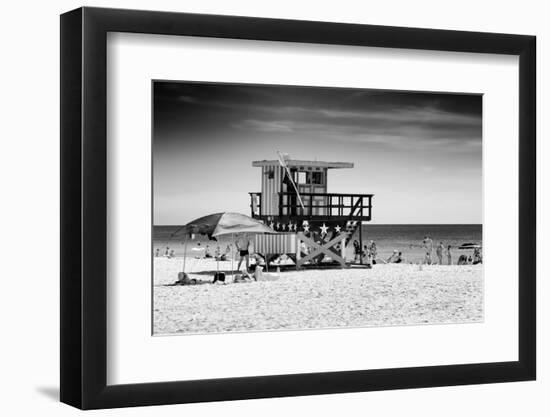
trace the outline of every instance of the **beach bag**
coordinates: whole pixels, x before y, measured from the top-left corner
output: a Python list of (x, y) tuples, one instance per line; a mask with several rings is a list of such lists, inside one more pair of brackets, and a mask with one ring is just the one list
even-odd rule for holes
[(214, 283), (218, 282), (216, 281), (225, 282), (225, 273), (223, 272), (216, 272), (214, 276), (213, 284)]

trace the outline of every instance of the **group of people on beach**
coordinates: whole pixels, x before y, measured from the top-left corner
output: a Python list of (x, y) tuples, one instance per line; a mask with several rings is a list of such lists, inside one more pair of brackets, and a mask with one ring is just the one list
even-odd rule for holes
[[(205, 259), (210, 258), (219, 261), (226, 261), (231, 255), (232, 251), (232, 245), (234, 244), (239, 258), (237, 269), (238, 273), (233, 276), (233, 283), (256, 281), (262, 273), (262, 269), (261, 265), (265, 265), (264, 260), (259, 254), (250, 254), (250, 241), (246, 235), (240, 235), (234, 243), (227, 244), (225, 251), (222, 251), (221, 246), (217, 245), (213, 253), (210, 245), (202, 246), (200, 242), (191, 250), (204, 253), (194, 258), (196, 259)], [(199, 281), (196, 279), (191, 279), (187, 273), (183, 272), (178, 274), (178, 280), (174, 283), (169, 285), (196, 285), (200, 283), (206, 283), (207, 281)], [(208, 281), (215, 284), (218, 283), (225, 284), (225, 272), (217, 271), (214, 275), (213, 281)], [(255, 260), (255, 265), (252, 265), (252, 274), (250, 262), (251, 258)], [(155, 252), (155, 256), (160, 256), (158, 247)], [(169, 258), (170, 256), (169, 248), (167, 247), (168, 256), (164, 255)], [(244, 262), (246, 267), (241, 268)]]
[(376, 244), (374, 240), (370, 240), (368, 244), (364, 245), (362, 249), (358, 241), (354, 240), (353, 244), (354, 248), (354, 262), (359, 262), (361, 261), (367, 265), (374, 265), (378, 263), (405, 263), (405, 259), (402, 251), (394, 250), (392, 254), (386, 259), (382, 259), (378, 258), (378, 249)]
[[(435, 252), (437, 260), (433, 260), (434, 242), (429, 236), (425, 236), (422, 242), (426, 251), (424, 261), (425, 264), (432, 265), (438, 264), (439, 265), (444, 265), (443, 258), (445, 256), (447, 265), (452, 265), (452, 255), (451, 250), (452, 246), (450, 245), (445, 246), (441, 241), (435, 248)], [(460, 255), (456, 265), (478, 264), (482, 262), (481, 249), (477, 246), (474, 250), (473, 256)]]
[(422, 245), (426, 252), (425, 253), (424, 263), (429, 265), (436, 264), (443, 265), (443, 256), (445, 255), (447, 261), (447, 265), (452, 265), (452, 260), (451, 245), (447, 245), (447, 247), (441, 242), (436, 246), (435, 250), (437, 258), (436, 263), (433, 258), (434, 244), (433, 240), (429, 236), (425, 236), (422, 242)]
[(482, 259), (481, 250), (480, 248), (474, 248), (473, 256), (471, 256), (461, 255), (458, 260), (457, 265), (466, 265), (471, 264), (475, 265), (481, 263), (482, 263)]
[[(164, 253), (163, 257), (170, 258), (174, 258), (175, 256), (175, 252), (174, 250), (167, 246)], [(156, 248), (155, 253), (155, 257), (160, 257), (160, 248)]]
[(368, 244), (364, 245), (362, 249), (360, 243), (356, 240), (353, 241), (354, 257), (354, 262), (360, 262), (362, 261), (368, 265), (372, 265), (377, 263), (377, 257), (378, 251), (377, 246), (374, 240), (370, 240)]
[[(359, 241), (353, 240), (354, 256), (354, 262), (357, 263), (361, 262), (371, 266), (377, 263), (407, 263), (402, 251), (395, 249), (387, 259), (381, 259), (377, 257), (378, 253), (376, 243), (372, 240), (361, 248)], [(438, 245), (434, 245), (433, 239), (426, 235), (422, 241), (422, 246), (425, 250), (423, 263), (429, 265), (453, 265), (452, 245), (444, 245), (441, 240)], [(462, 265), (482, 263), (481, 248), (474, 248), (473, 256), (462, 255), (458, 258), (457, 265)]]
[(223, 253), (221, 247), (218, 245), (215, 250), (213, 255), (210, 245), (206, 245), (205, 250), (204, 258), (213, 258), (218, 261), (223, 261), (227, 260), (227, 256), (231, 251), (231, 246), (229, 243)]
[[(387, 259), (380, 259), (378, 256), (378, 249), (375, 241), (371, 240), (361, 248), (361, 246), (358, 240), (353, 240), (354, 260), (355, 263), (363, 263), (367, 265), (374, 265), (378, 263), (396, 263), (394, 264), (407, 263), (402, 251), (395, 249)], [(434, 241), (430, 236), (426, 235), (422, 241), (422, 246), (425, 250), (423, 263), (429, 265), (453, 265), (451, 247), (451, 245), (444, 245), (441, 240), (438, 245), (434, 247)], [(254, 254), (250, 255), (250, 239), (245, 235), (240, 235), (234, 243), (239, 257), (237, 269), (239, 272), (244, 261), (246, 267), (245, 271), (250, 270), (250, 261), (251, 257), (259, 264), (266, 261), (261, 256)], [(204, 258), (212, 258), (218, 261), (226, 261), (232, 250), (232, 243), (228, 244), (223, 252), (218, 244), (213, 254), (210, 244), (201, 249), (199, 241), (197, 250), (204, 251)], [(477, 264), (482, 262), (482, 257), (480, 248), (474, 248), (473, 256), (460, 255), (457, 262), (457, 265)], [(163, 256), (167, 258), (173, 258), (175, 255), (175, 251), (167, 246)], [(155, 257), (160, 257), (160, 248), (156, 248)], [(303, 248), (304, 254), (307, 254), (307, 248)]]

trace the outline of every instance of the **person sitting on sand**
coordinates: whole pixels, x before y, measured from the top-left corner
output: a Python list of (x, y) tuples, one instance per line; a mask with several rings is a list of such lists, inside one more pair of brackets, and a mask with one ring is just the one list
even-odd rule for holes
[(475, 248), (474, 251), (473, 260), (473, 264), (475, 265), (481, 263), (482, 263), (481, 251), (480, 248)]
[(243, 269), (240, 274), (237, 274), (234, 276), (233, 283), (240, 283), (247, 282), (256, 281), (256, 278), (246, 270)]
[(221, 248), (219, 245), (216, 247), (215, 254), (215, 259), (218, 261), (225, 261), (226, 259), (226, 253), (228, 252), (223, 253), (221, 252)]
[(458, 260), (457, 265), (466, 265), (468, 263), (467, 260), (467, 256), (465, 255), (460, 255)]
[(428, 236), (425, 236), (423, 242), (423, 246), (426, 250), (426, 253), (424, 261), (425, 264), (431, 265), (432, 261), (433, 244), (433, 240)]
[(447, 262), (448, 265), (452, 265), (452, 258), (451, 249), (451, 245), (448, 245), (446, 250)]
[(174, 258), (175, 256), (175, 251), (172, 249), (169, 254), (168, 258)]
[(211, 258), (213, 257), (211, 251), (210, 246), (208, 245), (206, 245), (205, 252), (205, 258)]
[(237, 239), (235, 243), (236, 247), (239, 252), (240, 259), (239, 260), (237, 269), (240, 270), (243, 260), (246, 260), (246, 269), (248, 272), (249, 266), (249, 250), (250, 242), (248, 238), (244, 235)]
[(255, 253), (249, 256), (253, 261), (254, 259), (254, 265), (259, 266), (265, 266), (266, 264), (265, 259), (259, 254)]
[(394, 250), (392, 254), (386, 261), (386, 263), (397, 263), (397, 261), (399, 258), (399, 252), (396, 250)]
[(442, 259), (443, 255), (444, 246), (442, 242), (440, 242), (440, 243), (436, 248), (436, 254), (438, 258), (439, 264), (440, 265), (444, 264), (443, 263)]
[(398, 254), (397, 258), (395, 262), (396, 263), (405, 263), (405, 260), (401, 251), (399, 251)]
[(226, 261), (227, 259), (228, 254), (232, 253), (231, 252), (231, 244), (228, 244), (226, 248), (224, 253), (221, 253), (221, 247), (220, 250), (220, 254), (218, 260), (221, 261)]

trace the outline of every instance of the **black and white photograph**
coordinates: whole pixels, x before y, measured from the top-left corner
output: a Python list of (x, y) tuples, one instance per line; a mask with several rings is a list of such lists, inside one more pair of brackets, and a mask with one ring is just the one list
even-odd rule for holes
[(449, 93), (300, 86), (213, 83), (154, 80), (153, 87), (153, 230), (153, 335), (320, 329), (351, 327), (477, 323), (483, 321), (482, 160), (482, 95)]

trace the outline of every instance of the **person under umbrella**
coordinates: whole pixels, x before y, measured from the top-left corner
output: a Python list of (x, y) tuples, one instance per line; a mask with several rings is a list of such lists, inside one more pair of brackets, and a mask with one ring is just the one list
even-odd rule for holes
[(240, 259), (239, 260), (237, 270), (241, 270), (242, 261), (246, 260), (246, 269), (248, 272), (250, 265), (250, 252), (249, 254), (250, 241), (247, 236), (244, 234), (240, 236), (239, 235), (235, 243), (236, 247), (239, 252)]
[[(206, 235), (210, 238), (216, 238), (223, 235), (231, 235), (232, 241), (235, 234), (250, 233), (256, 233), (260, 234), (267, 233), (275, 234), (275, 231), (261, 222), (248, 216), (239, 213), (224, 212), (213, 214), (199, 218), (181, 227), (172, 234), (172, 238), (183, 234), (187, 235), (196, 233)], [(231, 270), (233, 271), (234, 254), (231, 255), (232, 263)], [(184, 258), (184, 269), (185, 267), (185, 256)]]
[(475, 264), (482, 263), (482, 257), (481, 252), (482, 246), (478, 244), (474, 243), (465, 243), (458, 247), (459, 250), (473, 250), (474, 258), (472, 261), (472, 256), (460, 255), (458, 265), (470, 264), (474, 263)]

